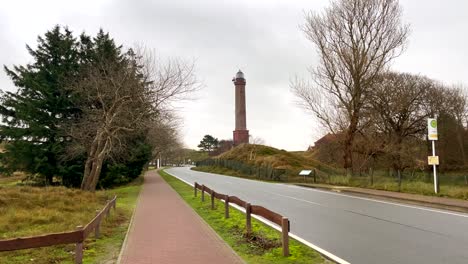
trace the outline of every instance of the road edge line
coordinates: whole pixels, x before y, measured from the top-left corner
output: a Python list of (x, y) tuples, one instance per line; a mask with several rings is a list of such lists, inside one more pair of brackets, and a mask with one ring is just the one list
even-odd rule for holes
[[(345, 190), (342, 190), (339, 192), (323, 188), (314, 188), (306, 187), (298, 185), (289, 185), (305, 190), (326, 193), (331, 195), (348, 197), (350, 198), (380, 203), (408, 208), (431, 212), (456, 216), (461, 217), (468, 218), (468, 213), (465, 212), (455, 211), (421, 205), (404, 203), (405, 202), (397, 201), (387, 200), (376, 198), (376, 196), (372, 197), (372, 195), (366, 197), (360, 196)], [(390, 199), (399, 200), (394, 198), (387, 198)]]
[[(302, 238), (297, 235), (290, 232), (289, 231), (289, 236), (294, 239), (315, 250), (326, 257), (340, 264), (350, 264), (350, 262), (346, 261), (335, 255)], [(252, 217), (269, 226), (280, 232), (282, 231), (280, 227), (277, 226), (273, 223), (269, 221), (262, 217), (256, 215), (252, 215)], [(167, 173), (192, 187), (195, 186), (191, 183), (172, 174), (166, 170), (164, 171)], [(230, 206), (244, 213), (245, 213), (245, 209), (235, 204), (229, 203)], [(223, 201), (225, 200), (219, 199)]]

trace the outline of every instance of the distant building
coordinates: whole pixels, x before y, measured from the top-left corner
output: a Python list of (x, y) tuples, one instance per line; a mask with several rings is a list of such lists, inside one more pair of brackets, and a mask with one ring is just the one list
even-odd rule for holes
[(338, 140), (338, 136), (335, 134), (331, 134), (329, 133), (327, 134), (321, 138), (314, 142), (314, 147), (318, 147), (329, 144), (330, 143), (336, 142)]

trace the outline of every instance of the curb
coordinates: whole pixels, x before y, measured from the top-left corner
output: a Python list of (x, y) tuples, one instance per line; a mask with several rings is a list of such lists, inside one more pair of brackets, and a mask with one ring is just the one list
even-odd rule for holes
[(122, 260), (123, 253), (125, 249), (127, 246), (129, 233), (131, 229), (132, 231), (134, 224), (135, 213), (139, 203), (141, 195), (142, 190), (143, 192), (143, 186), (144, 182), (143, 180), (142, 188), (139, 193), (137, 199), (135, 208), (133, 210), (131, 219), (122, 245), (120, 251), (116, 264), (120, 264)]
[(356, 190), (351, 187), (343, 188), (337, 188), (322, 186), (313, 186), (301, 184), (294, 184), (294, 185), (306, 188), (319, 189), (334, 192), (347, 194), (357, 196), (361, 196), (368, 197), (376, 199), (385, 200), (389, 200), (397, 202), (423, 206), (432, 208), (441, 209), (459, 212), (468, 213), (468, 207), (459, 206), (442, 203), (436, 203), (409, 198), (398, 197), (398, 198), (390, 195), (380, 194), (373, 194)]

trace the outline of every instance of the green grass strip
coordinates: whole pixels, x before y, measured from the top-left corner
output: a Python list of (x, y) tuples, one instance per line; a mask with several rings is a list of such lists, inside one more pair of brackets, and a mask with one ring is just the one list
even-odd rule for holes
[(248, 263), (278, 263), (283, 264), (293, 263), (297, 264), (304, 263), (331, 263), (314, 250), (293, 239), (290, 239), (290, 257), (282, 257), (282, 250), (279, 232), (255, 219), (252, 218), (252, 225), (253, 235), (248, 238), (245, 235), (245, 214), (231, 207), (230, 210), (230, 218), (224, 219), (224, 204), (216, 199), (215, 210), (211, 210), (211, 203), (208, 195), (204, 202), (201, 201), (200, 196), (194, 198), (194, 192), (192, 187), (163, 171), (159, 172), (163, 179), (170, 184), (175, 191), (202, 217), (235, 252)]
[(116, 205), (117, 213), (114, 213), (113, 218), (106, 224), (101, 227), (101, 237), (96, 240), (92, 234), (85, 244), (87, 248), (84, 253), (83, 263), (101, 263), (103, 264), (116, 263), (119, 254), (133, 214), (143, 182), (143, 177), (141, 176), (132, 183), (115, 189), (108, 190), (109, 193), (117, 195), (117, 203)]

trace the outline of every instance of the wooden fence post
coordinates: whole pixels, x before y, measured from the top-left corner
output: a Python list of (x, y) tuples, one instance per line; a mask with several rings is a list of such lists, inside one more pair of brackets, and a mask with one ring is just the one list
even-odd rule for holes
[(211, 200), (211, 209), (214, 210), (215, 208), (215, 202), (214, 204), (215, 197), (215, 193), (212, 189), (210, 194), (211, 198), (210, 196)]
[(116, 199), (114, 199), (113, 204), (113, 208), (115, 212), (116, 209)]
[(106, 217), (107, 219), (110, 215), (110, 207), (109, 206), (110, 200), (107, 200), (106, 203), (108, 206), (107, 205)]
[(289, 230), (289, 222), (288, 218), (284, 217), (282, 219), (282, 237), (283, 255), (285, 257), (289, 256), (289, 234), (288, 236)]
[[(83, 241), (82, 241), (78, 243), (77, 242), (75, 249), (75, 264), (82, 264), (83, 254)], [(82, 230), (83, 228), (83, 226), (77, 226), (76, 229), (78, 230)]]
[(197, 189), (198, 185), (196, 181), (194, 184), (194, 197), (197, 197)]
[[(95, 231), (95, 237), (97, 240), (100, 236), (100, 230), (101, 218), (103, 217), (99, 216), (97, 226), (96, 224)], [(96, 213), (98, 214), (101, 212), (98, 210), (96, 210)]]
[(229, 218), (229, 196), (227, 195), (226, 194), (224, 199), (225, 201), (225, 218)]
[(202, 185), (201, 196), (202, 203), (204, 200), (204, 195), (205, 187), (206, 186)]
[(250, 235), (252, 231), (251, 228), (251, 207), (250, 203), (246, 203), (246, 208), (245, 206), (246, 212), (246, 231), (248, 235)]

